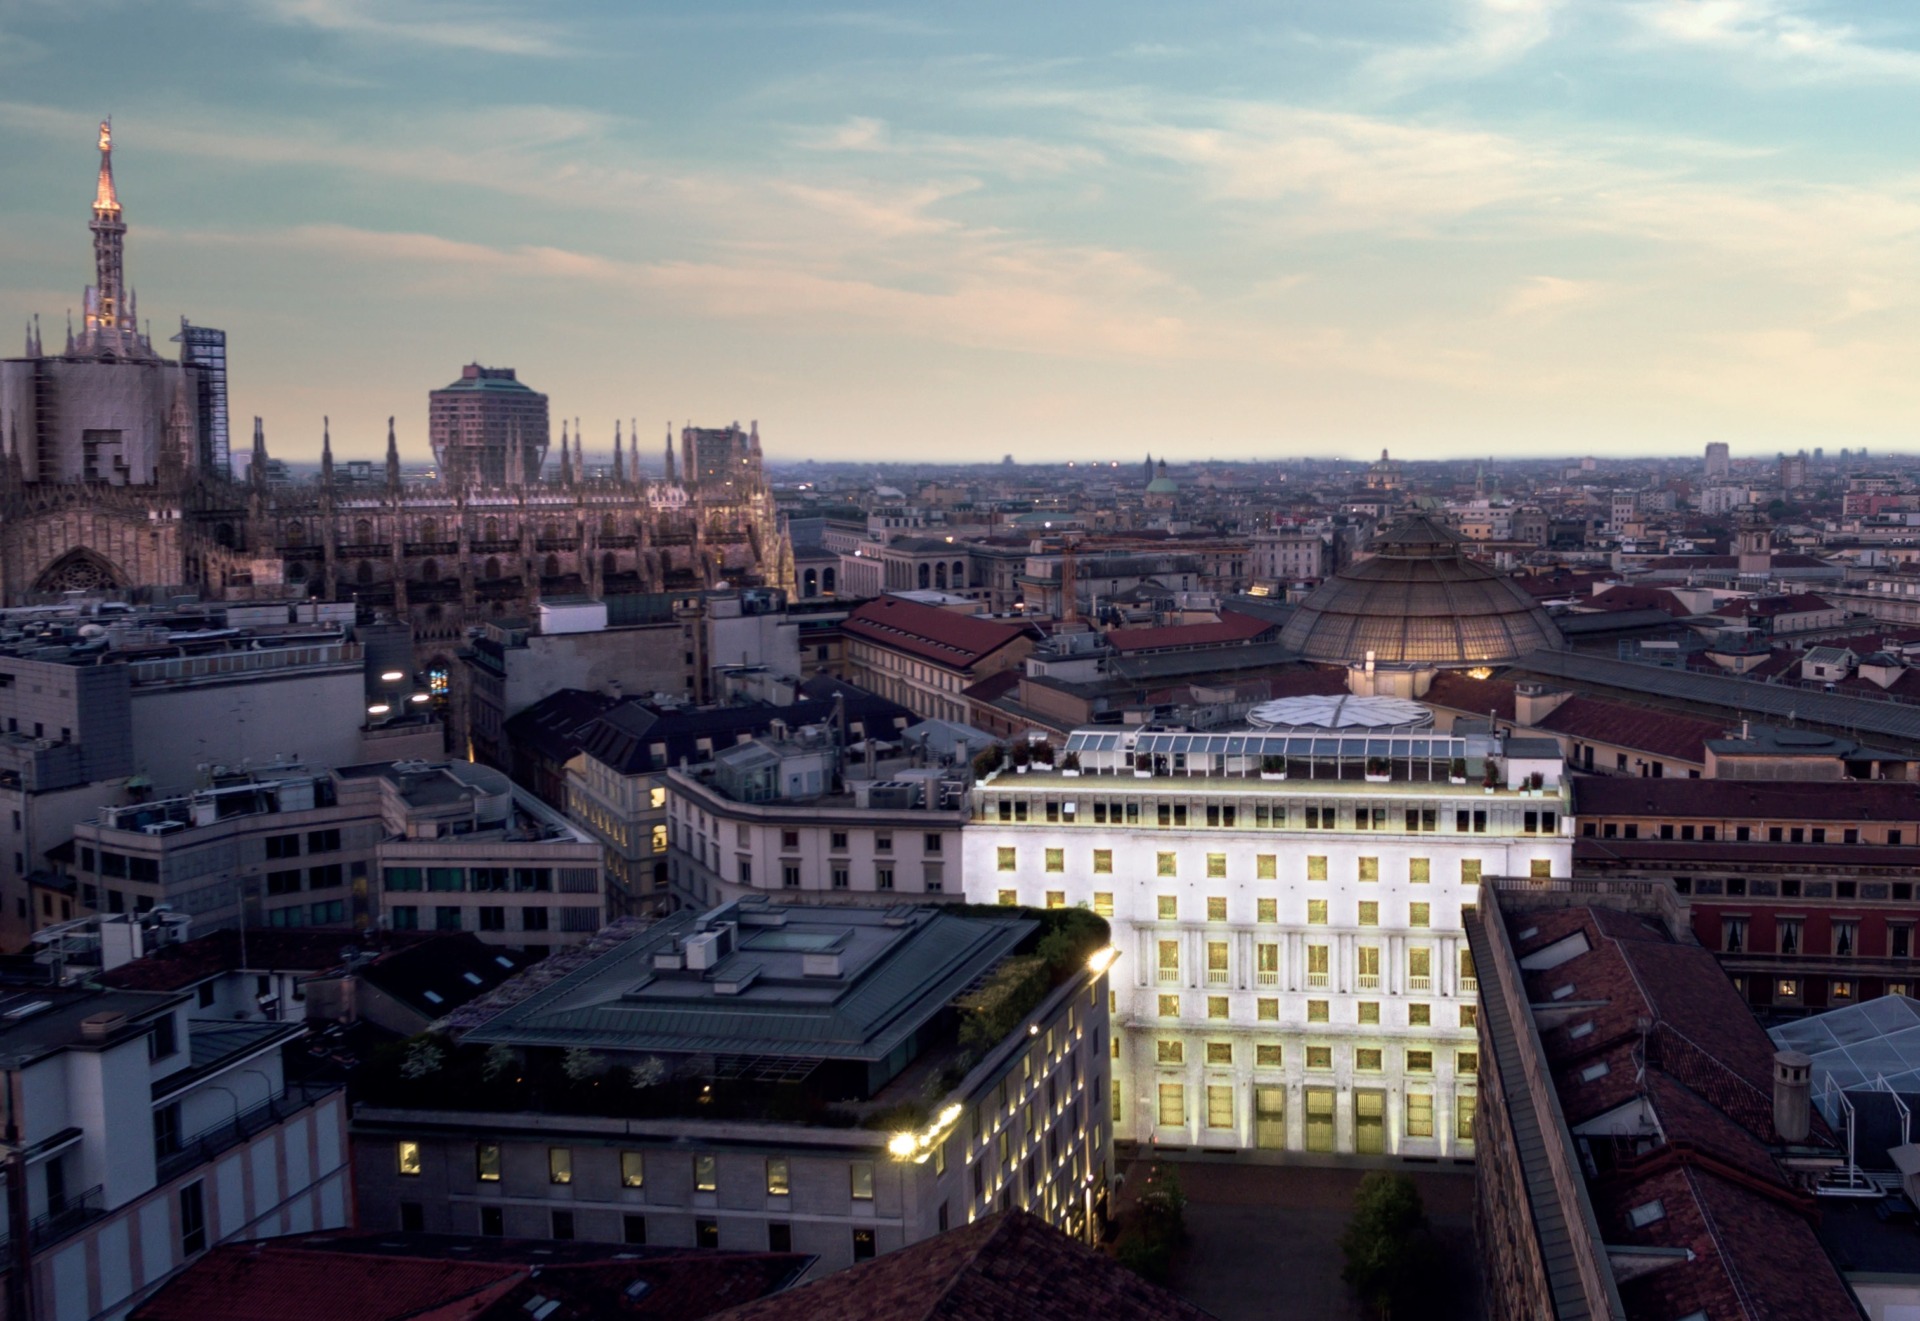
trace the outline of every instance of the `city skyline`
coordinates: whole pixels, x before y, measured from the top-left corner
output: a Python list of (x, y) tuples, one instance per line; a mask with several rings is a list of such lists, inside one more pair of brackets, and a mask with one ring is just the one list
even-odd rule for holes
[[(392, 414), (409, 461), (426, 457), (426, 396), (470, 361), (512, 367), (605, 452), (616, 420), (637, 417), (652, 454), (666, 426), (760, 419), (771, 461), (897, 459), (903, 429), (929, 454), (1104, 460), (1146, 451), (1175, 458), (1679, 454), (1725, 440), (1739, 459), (1785, 451), (1904, 450), (1920, 392), (1903, 368), (1920, 346), (1911, 261), (1920, 194), (1900, 98), (1920, 74), (1914, 31), (1858, 7), (1731, 1), (1594, 8), (1536, 0), (1447, 5), (1412, 20), (1380, 6), (1311, 6), (1275, 22), (1236, 5), (1048, 13), (746, 9), (711, 15), (264, 1), (166, 12), (128, 6), (110, 24), (47, 6), (0, 15), (1, 121), (11, 140), (0, 306), (15, 322), (36, 313), (51, 343), (87, 279), (93, 124), (114, 114), (129, 277), (163, 341), (181, 314), (231, 334), (233, 417), (264, 416), (273, 454), (311, 459), (327, 414), (340, 458), (378, 458)], [(99, 64), (116, 72), (108, 90), (72, 71)]]

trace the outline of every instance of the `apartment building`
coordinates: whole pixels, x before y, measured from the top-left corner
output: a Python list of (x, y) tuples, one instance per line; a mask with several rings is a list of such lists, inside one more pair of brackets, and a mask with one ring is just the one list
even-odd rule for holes
[(143, 913), (164, 902), (204, 931), (233, 926), (421, 929), (476, 932), (484, 941), (535, 951), (585, 940), (604, 923), (607, 902), (600, 847), (594, 839), (491, 768), (464, 762), (403, 762), (352, 766), (321, 773), (293, 767), (217, 777), (211, 787), (178, 797), (106, 809), (75, 827), (71, 865), (82, 908), (109, 913)]
[(1088, 908), (1111, 921), (1122, 959), (1113, 976), (1116, 1054), (1113, 1122), (1117, 1139), (1185, 1148), (1443, 1156), (1470, 1155), (1477, 1066), (1475, 974), (1461, 923), (1487, 877), (1566, 878), (1571, 866), (1569, 800), (1553, 743), (1433, 729), (1425, 708), (1392, 698), (1292, 698), (1255, 708), (1255, 728), (1205, 734), (1088, 728), (1070, 736), (1062, 770), (996, 774), (976, 787), (964, 845), (968, 897), (976, 902)]
[(623, 921), (596, 943), (450, 1017), (448, 1048), (429, 1068), (369, 1077), (352, 1121), (359, 1223), (370, 1228), (817, 1254), (825, 1272), (925, 1239), (999, 1209), (1017, 1205), (1084, 1239), (1098, 1233), (1110, 1170), (1106, 1104), (1108, 1061), (1104, 927), (1074, 923), (1090, 940), (1061, 963), (1031, 957), (1045, 929), (1062, 925), (1045, 915), (957, 916), (933, 908), (786, 907), (755, 898), (700, 913), (684, 911), (645, 926)]
[(0, 1003), (0, 1060), (14, 1084), (12, 1117), (25, 1158), (8, 1162), (6, 1178), (23, 1177), (26, 1196), (7, 1195), (9, 1249), (0, 1264), (11, 1315), (54, 1321), (120, 1314), (218, 1242), (343, 1227), (348, 1221), (345, 1100), (338, 1087), (289, 1084), (282, 1070), (282, 1048), (306, 1032), (300, 1024), (196, 1018), (191, 995), (44, 986), (10, 992)]
[(1031, 625), (962, 614), (894, 596), (883, 596), (857, 607), (841, 625), (846, 641), (848, 678), (863, 688), (906, 707), (922, 717), (966, 723), (967, 706), (962, 690), (988, 676), (1018, 666), (1032, 649), (1038, 633)]
[(967, 821), (968, 766), (893, 757), (870, 767), (849, 761), (829, 725), (799, 729), (787, 737), (758, 739), (720, 751), (707, 765), (671, 770), (666, 777), (669, 871), (674, 892), (684, 904), (713, 905), (760, 893), (791, 903), (957, 902), (964, 896), (962, 829)]
[(785, 685), (772, 695), (785, 700), (744, 699), (713, 707), (670, 707), (633, 699), (610, 708), (577, 731), (578, 751), (565, 765), (568, 816), (601, 843), (612, 890), (622, 913), (652, 914), (671, 906), (667, 775), (672, 767), (708, 767), (725, 750), (772, 731), (831, 719), (849, 741), (894, 740), (911, 724), (913, 714), (906, 708), (826, 676), (817, 676), (802, 683)]

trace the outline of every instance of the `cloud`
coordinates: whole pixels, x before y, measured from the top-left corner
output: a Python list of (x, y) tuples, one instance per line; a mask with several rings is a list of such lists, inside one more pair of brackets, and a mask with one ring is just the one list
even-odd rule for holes
[(995, 135), (971, 136), (917, 132), (897, 133), (885, 121), (869, 116), (854, 116), (830, 129), (804, 129), (795, 135), (795, 144), (809, 151), (895, 157), (925, 165), (961, 167), (986, 171), (1016, 179), (1064, 175), (1105, 164), (1105, 156), (1095, 148), (1074, 142), (1050, 142), (1031, 137)]
[(1548, 39), (1561, 0), (1465, 0), (1460, 34), (1449, 40), (1434, 44), (1393, 47), (1368, 57), (1361, 66), (1361, 79), (1390, 91), (1403, 91), (1437, 81), (1469, 81), (1518, 60)]
[(551, 57), (569, 52), (558, 29), (548, 23), (532, 20), (508, 7), (434, 0), (244, 0), (251, 11), (271, 21), (373, 42), (393, 42), (491, 54)]
[(1576, 304), (1588, 302), (1600, 294), (1604, 287), (1600, 282), (1541, 275), (1532, 277), (1515, 290), (1504, 303), (1501, 314), (1511, 317), (1533, 317), (1560, 312)]
[(1870, 43), (1853, 25), (1820, 21), (1779, 0), (1654, 0), (1632, 6), (1629, 10), (1646, 33), (1669, 42), (1724, 51), (1807, 76), (1833, 78), (1863, 78), (1905, 81), (1920, 77), (1920, 51)]

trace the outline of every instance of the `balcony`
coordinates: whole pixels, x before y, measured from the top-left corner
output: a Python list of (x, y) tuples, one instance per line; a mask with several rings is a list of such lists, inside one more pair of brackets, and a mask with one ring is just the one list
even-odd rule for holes
[(1176, 967), (1160, 967), (1158, 971), (1158, 983), (1162, 985), (1177, 985), (1181, 982), (1180, 970)]
[(180, 1141), (174, 1150), (157, 1153), (156, 1180), (163, 1184), (209, 1162), (222, 1153), (305, 1110), (340, 1088), (337, 1084), (296, 1084), (288, 1084), (281, 1094)]
[(1408, 976), (1408, 990), (1415, 992), (1429, 992), (1432, 988), (1432, 979), (1430, 975), (1420, 975), (1416, 974)]
[(34, 1252), (45, 1250), (106, 1215), (103, 1186), (97, 1185), (80, 1193), (66, 1196), (47, 1212), (31, 1220), (29, 1224), (29, 1243)]
[(1330, 975), (1326, 972), (1308, 972), (1307, 977), (1308, 988), (1327, 988), (1330, 983)]
[(1207, 985), (1212, 986), (1230, 986), (1230, 973), (1224, 969), (1209, 969), (1207, 975)]
[(1381, 979), (1379, 973), (1360, 973), (1356, 975), (1356, 989), (1365, 990), (1379, 990), (1381, 983)]
[(1256, 985), (1260, 987), (1276, 987), (1281, 983), (1278, 971), (1261, 971), (1256, 974)]
[[(1473, 994), (1478, 992), (1478, 980), (1476, 975), (1462, 975), (1459, 980), (1459, 989), (1462, 994)], [(1422, 986), (1414, 989), (1424, 989)], [(1418, 979), (1423, 981), (1426, 979)]]

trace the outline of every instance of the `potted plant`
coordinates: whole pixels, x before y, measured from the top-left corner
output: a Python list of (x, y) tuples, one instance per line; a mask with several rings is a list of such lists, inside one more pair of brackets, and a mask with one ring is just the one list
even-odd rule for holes
[(1492, 793), (1500, 782), (1499, 767), (1497, 761), (1492, 758), (1486, 758), (1482, 784), (1485, 792)]
[(1544, 776), (1542, 772), (1536, 771), (1529, 774), (1529, 788), (1537, 794), (1544, 788)]
[(1025, 774), (1029, 768), (1032, 757), (1031, 749), (1025, 741), (1018, 741), (1013, 744), (1010, 754), (1010, 758), (1017, 774)]
[(994, 746), (983, 749), (973, 760), (973, 771), (976, 780), (984, 780), (1001, 767), (1003, 753), (1001, 747)]
[(1135, 753), (1134, 766), (1134, 774), (1136, 778), (1150, 778), (1152, 774), (1151, 763), (1151, 755), (1147, 753)]
[(1385, 757), (1369, 756), (1366, 761), (1364, 777), (1367, 782), (1378, 783), (1385, 783), (1391, 779), (1389, 761)]
[(1031, 759), (1034, 769), (1050, 771), (1054, 768), (1054, 750), (1050, 742), (1042, 740), (1031, 745)]
[(1077, 752), (1070, 750), (1063, 755), (1060, 765), (1062, 774), (1068, 777), (1077, 777), (1081, 774), (1080, 759)]
[(1260, 776), (1262, 780), (1275, 781), (1281, 781), (1287, 779), (1284, 758), (1277, 755), (1263, 755), (1260, 761)]
[(1462, 757), (1456, 757), (1451, 760), (1449, 771), (1449, 779), (1452, 784), (1463, 785), (1467, 782), (1467, 767), (1466, 760)]

